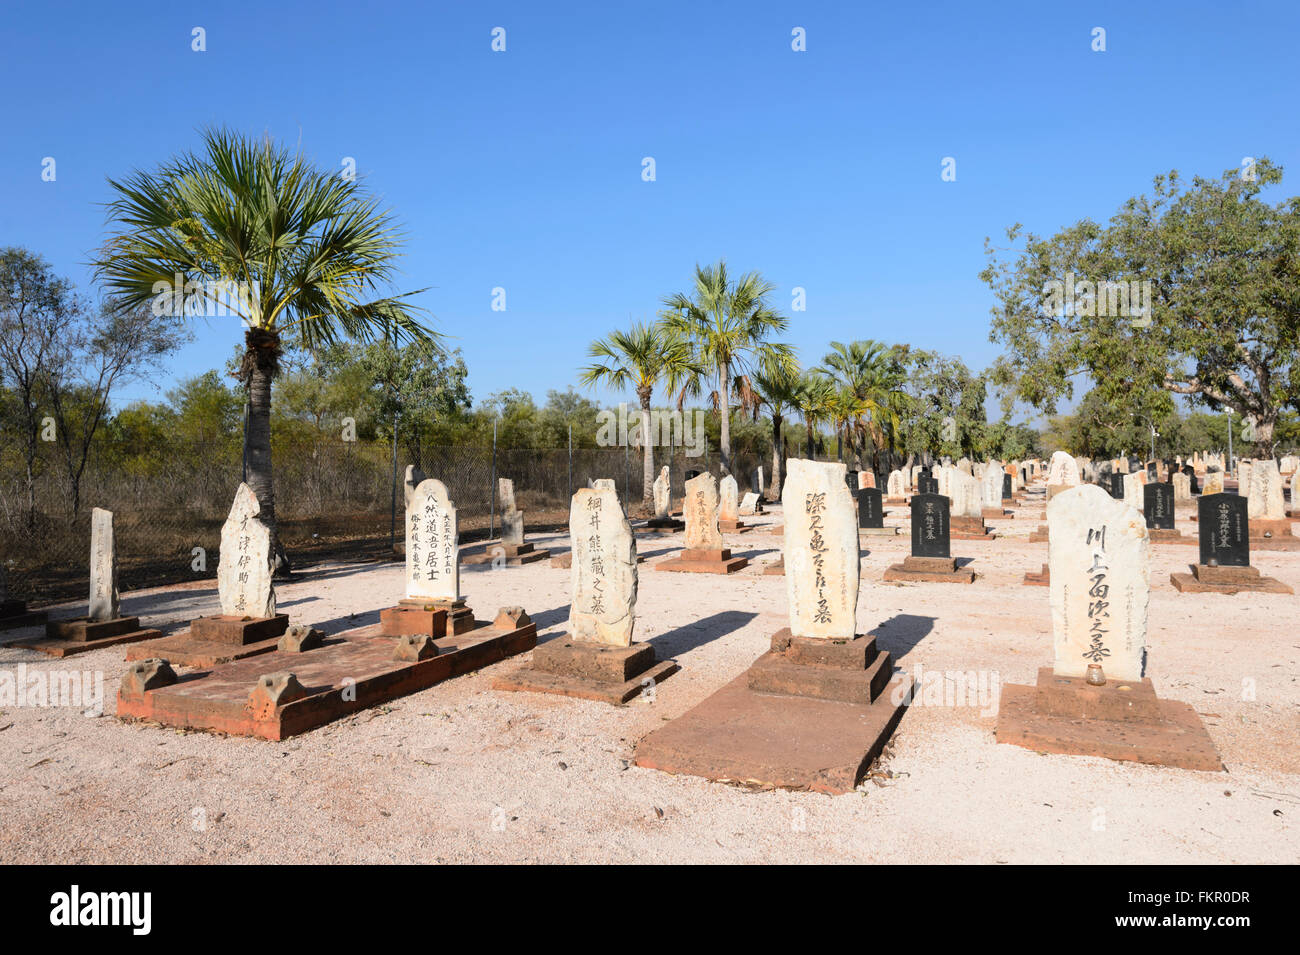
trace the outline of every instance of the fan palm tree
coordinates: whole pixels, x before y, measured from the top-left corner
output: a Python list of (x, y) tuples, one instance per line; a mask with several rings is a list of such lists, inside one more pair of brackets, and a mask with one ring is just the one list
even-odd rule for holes
[(112, 295), (128, 307), (160, 302), (187, 317), (228, 313), (245, 323), (245, 347), (240, 372), (248, 396), (247, 447), (248, 483), (260, 501), (262, 518), (270, 525), (278, 574), (290, 569), (277, 529), (270, 441), (271, 386), (286, 344), (314, 350), (345, 338), (434, 344), (440, 337), (419, 322), (408, 295), (381, 295), (393, 280), (401, 237), (390, 214), (358, 182), (315, 169), (305, 158), (271, 142), (216, 129), (203, 132), (201, 149), (172, 159), (153, 172), (137, 172), (109, 183), (117, 197), (107, 205), (114, 230), (95, 264), (97, 276)]
[(874, 470), (877, 449), (896, 440), (899, 424), (899, 410), (906, 399), (902, 386), (903, 372), (892, 348), (867, 339), (850, 343), (832, 342), (830, 351), (815, 370), (834, 380), (840, 391), (836, 424), (837, 437), (842, 440), (847, 437), (851, 451), (856, 455), (870, 443), (872, 447), (872, 466)]
[(793, 371), (795, 364), (793, 349), (789, 345), (771, 341), (769, 337), (788, 328), (788, 320), (770, 307), (766, 300), (775, 287), (756, 272), (745, 273), (732, 281), (724, 260), (715, 265), (695, 267), (694, 286), (690, 293), (676, 293), (665, 298), (663, 319), (668, 328), (693, 344), (697, 360), (715, 375), (720, 417), (720, 456), (724, 473), (731, 473), (730, 427), (730, 399), (734, 376), (753, 370), (762, 370), (772, 375), (783, 368)]
[(810, 459), (815, 458), (814, 440), (817, 429), (832, 418), (836, 399), (837, 389), (835, 383), (828, 376), (816, 371), (808, 371), (801, 375), (796, 386), (797, 406), (805, 425), (807, 436), (807, 454)]
[(637, 322), (627, 331), (615, 331), (605, 338), (591, 342), (588, 356), (598, 360), (580, 371), (580, 381), (587, 386), (605, 385), (615, 389), (634, 388), (641, 408), (641, 441), (643, 448), (643, 504), (650, 505), (653, 499), (655, 431), (651, 428), (651, 401), (654, 388), (662, 381), (670, 392), (679, 391), (678, 411), (685, 396), (696, 388), (703, 369), (694, 359), (690, 344), (663, 325)]
[(799, 375), (782, 367), (770, 375), (760, 370), (754, 372), (749, 376), (754, 399), (755, 414), (760, 406), (766, 406), (772, 425), (772, 472), (768, 495), (769, 500), (776, 500), (780, 497), (784, 455), (784, 442), (782, 429), (786, 413), (799, 410)]

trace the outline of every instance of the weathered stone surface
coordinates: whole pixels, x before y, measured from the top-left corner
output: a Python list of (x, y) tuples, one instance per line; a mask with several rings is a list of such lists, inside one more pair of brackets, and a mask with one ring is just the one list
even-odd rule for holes
[(759, 494), (751, 491), (746, 493), (742, 499), (737, 512), (742, 516), (756, 515), (759, 501)]
[(404, 483), (404, 506), (409, 509), (412, 496), (416, 489), (427, 477), (422, 470), (414, 465), (408, 465), (405, 470)]
[(503, 544), (517, 547), (525, 544), (524, 513), (517, 508), (514, 491), (513, 480), (509, 478), (498, 478), (498, 497), (500, 502), (502, 527), (501, 532), (501, 540)]
[[(981, 518), (983, 511), (981, 484), (974, 477), (959, 470), (954, 470), (951, 474), (951, 490), (950, 497), (952, 501), (951, 513), (952, 517), (966, 517)], [(999, 484), (999, 505), (1000, 503), (1000, 482)]]
[(1221, 493), (1224, 491), (1224, 473), (1221, 471), (1209, 471), (1207, 475), (1202, 491), (1203, 496)]
[(668, 519), (670, 511), (670, 468), (666, 465), (661, 467), (659, 475), (653, 483), (653, 497), (655, 518), (661, 520)]
[(573, 558), (571, 569), (571, 602), (568, 639), (613, 646), (631, 646), (638, 588), (637, 559), (635, 537), (615, 493), (609, 490), (585, 489), (576, 493), (571, 504), (570, 525)]
[(91, 621), (100, 622), (118, 619), (120, 615), (119, 596), (116, 578), (117, 567), (113, 525), (113, 512), (96, 507), (92, 510), (91, 531), (90, 588), (88, 617)]
[(891, 498), (903, 498), (906, 494), (907, 489), (906, 480), (901, 470), (894, 470), (890, 474), (887, 480), (887, 496)]
[(121, 680), (121, 693), (126, 696), (139, 697), (145, 692), (176, 683), (179, 678), (167, 660), (152, 658), (133, 662)]
[(1149, 584), (1149, 541), (1142, 513), (1093, 485), (1082, 485), (1058, 494), (1048, 504), (1050, 588), (1055, 648), (1054, 672), (1060, 676), (1086, 677), (1088, 664), (1098, 663), (1109, 680), (1138, 680), (1144, 676)]
[(1192, 502), (1193, 498), (1191, 487), (1191, 478), (1187, 474), (1181, 473), (1174, 473), (1171, 478), (1171, 482), (1173, 489), (1175, 504), (1188, 503)]
[(846, 483), (845, 464), (791, 459), (782, 498), (784, 517), (784, 556), (791, 631), (795, 636), (832, 639), (851, 639), (855, 636), (860, 567), (860, 551), (854, 503)]
[(432, 636), (428, 634), (403, 634), (398, 637), (394, 650), (392, 660), (404, 662), (418, 662), (438, 656), (439, 650)]
[(293, 672), (281, 671), (260, 676), (249, 695), (249, 704), (254, 713), (263, 715), (279, 706), (287, 704), (306, 697), (308, 692)]
[(595, 479), (590, 482), (590, 488), (598, 490), (607, 490), (617, 492), (616, 482), (612, 479), (606, 478), (601, 479)]
[(1270, 459), (1253, 463), (1250, 473), (1250, 483), (1248, 487), (1248, 519), (1280, 520), (1286, 517), (1282, 478), (1276, 462)]
[(728, 474), (723, 477), (719, 483), (719, 507), (718, 512), (720, 520), (734, 522), (739, 518), (739, 502), (738, 485), (734, 477)]
[(267, 618), (276, 616), (276, 596), (272, 580), (273, 564), (270, 528), (259, 519), (260, 504), (248, 485), (241, 483), (237, 491), (228, 517), (222, 528), (218, 574), (218, 589), (222, 614), (237, 617)]
[(1143, 485), (1138, 474), (1129, 473), (1123, 475), (1123, 502), (1141, 513), (1143, 504)]
[(984, 507), (990, 508), (1001, 509), (1003, 497), (1003, 486), (1005, 473), (1002, 464), (994, 459), (985, 464), (982, 479), (982, 503)]
[(683, 514), (685, 521), (685, 547), (689, 550), (721, 550), (724, 545), (718, 522), (718, 489), (716, 480), (711, 473), (703, 473), (686, 482)]
[(1065, 451), (1056, 451), (1052, 455), (1048, 469), (1047, 485), (1076, 486), (1080, 484), (1080, 473), (1078, 464), (1074, 458)]
[(859, 489), (875, 488), (876, 485), (874, 472), (870, 470), (863, 470), (858, 472), (857, 477), (857, 485)]
[(280, 638), (277, 645), (277, 649), (283, 652), (305, 652), (320, 647), (323, 643), (324, 635), (322, 631), (307, 625), (297, 624), (290, 626)]
[(458, 521), (457, 512), (444, 484), (436, 479), (426, 479), (416, 487), (408, 503), (406, 518), (406, 598), (440, 601), (456, 601), (460, 599), (459, 584)]
[(1238, 462), (1237, 474), (1238, 486), (1238, 493), (1245, 496), (1250, 486), (1253, 463), (1250, 459), (1243, 459)]

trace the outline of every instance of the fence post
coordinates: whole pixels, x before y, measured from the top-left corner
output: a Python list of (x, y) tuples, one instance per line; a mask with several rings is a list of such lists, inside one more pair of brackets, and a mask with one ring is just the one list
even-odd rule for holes
[(395, 539), (397, 472), (397, 441), (398, 413), (395, 408), (393, 416), (392, 465), (390, 535), (390, 548), (395, 550)]
[(626, 506), (630, 512), (632, 498), (630, 484), (630, 468), (629, 464), (630, 448), (630, 441), (624, 440), (625, 456), (625, 489), (624, 494)]
[(493, 436), (490, 485), (490, 517), (489, 540), (495, 538), (495, 508), (497, 488), (496, 474), (497, 466), (497, 419), (493, 420)]
[(568, 493), (567, 500), (572, 502), (573, 494), (573, 458), (572, 435), (572, 425), (568, 425), (568, 480), (567, 489)]

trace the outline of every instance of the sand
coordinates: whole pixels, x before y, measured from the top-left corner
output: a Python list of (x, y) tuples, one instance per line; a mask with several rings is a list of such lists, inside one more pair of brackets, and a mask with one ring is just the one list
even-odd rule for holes
[[(732, 577), (657, 573), (642, 565), (636, 636), (683, 666), (654, 696), (622, 707), (558, 697), (493, 691), (493, 677), (528, 663), (527, 654), (279, 743), (123, 723), (114, 718), (116, 686), (126, 667), (120, 647), (60, 660), (0, 646), (0, 669), (103, 671), (106, 716), (87, 717), (77, 708), (6, 707), (0, 716), (0, 860), (6, 863), (551, 862), (1294, 863), (1300, 855), (1300, 596), (1180, 595), (1168, 578), (1196, 557), (1194, 546), (1153, 545), (1149, 672), (1161, 697), (1189, 702), (1201, 714), (1229, 772), (1202, 773), (1035, 752), (995, 742), (990, 707), (913, 704), (885, 757), (856, 793), (833, 797), (804, 792), (752, 791), (630, 766), (636, 741), (744, 671), (786, 622), (785, 579), (760, 573), (778, 555), (779, 537), (747, 533), (728, 542), (752, 564)], [(1048, 591), (1020, 581), (1047, 560), (1047, 546), (1023, 539), (1040, 522), (1035, 506), (993, 526), (1009, 535), (996, 541), (954, 542), (954, 556), (973, 558), (974, 585), (884, 585), (880, 574), (907, 552), (908, 537), (865, 538), (859, 621), (908, 672), (949, 671), (1027, 684), (1051, 658)], [(280, 608), (294, 619), (335, 631), (372, 622), (401, 595), (402, 567), (392, 564), (314, 566), (279, 588)], [(522, 604), (537, 621), (542, 641), (564, 632), (569, 573), (543, 563), (507, 568), (462, 568), (462, 589), (481, 619), (503, 605)], [(169, 632), (217, 606), (214, 580), (123, 595), (123, 611)], [(1252, 561), (1265, 572), (1300, 590), (1300, 553), (1257, 552)], [(682, 545), (679, 536), (641, 539), (641, 551), (658, 561)], [(537, 546), (567, 549), (564, 537), (538, 535)], [(895, 508), (887, 523), (905, 525), (906, 508)]]

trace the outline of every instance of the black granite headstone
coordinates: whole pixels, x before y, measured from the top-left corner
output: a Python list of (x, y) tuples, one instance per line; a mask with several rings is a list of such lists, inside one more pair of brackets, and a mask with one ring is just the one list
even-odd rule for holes
[(861, 488), (857, 492), (859, 528), (883, 528), (883, 504), (881, 491), (877, 488)]
[(915, 557), (950, 557), (950, 531), (949, 500), (946, 496), (935, 493), (922, 493), (913, 496), (911, 503), (911, 521), (912, 535), (911, 554)]
[(1221, 566), (1249, 566), (1249, 553), (1248, 502), (1246, 497), (1229, 494), (1212, 494), (1201, 497), (1198, 503), (1198, 527), (1200, 551), (1200, 564), (1207, 565), (1213, 558)]
[(1172, 486), (1165, 483), (1150, 482), (1144, 487), (1144, 514), (1147, 528), (1174, 530), (1174, 499)]
[(929, 494), (933, 495), (938, 494), (938, 483), (937, 479), (925, 473), (918, 475), (917, 482), (917, 494)]
[(1110, 475), (1110, 484), (1109, 491), (1112, 498), (1122, 500), (1124, 496), (1124, 474), (1116, 472)]
[(1011, 500), (1013, 495), (1012, 486), (1012, 478), (1010, 474), (1003, 474), (1002, 493), (1002, 500)]

